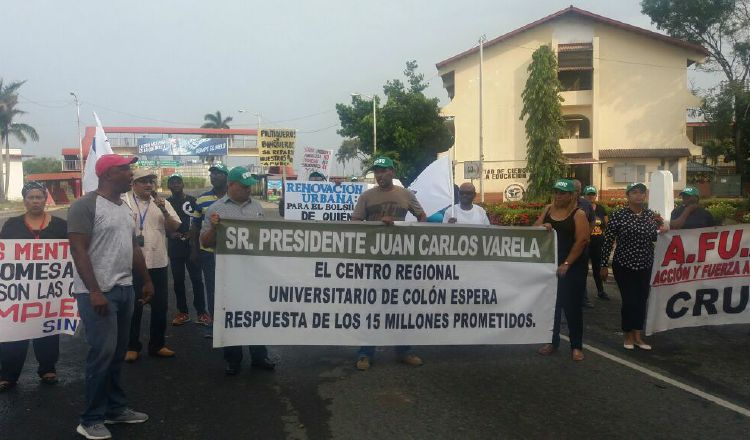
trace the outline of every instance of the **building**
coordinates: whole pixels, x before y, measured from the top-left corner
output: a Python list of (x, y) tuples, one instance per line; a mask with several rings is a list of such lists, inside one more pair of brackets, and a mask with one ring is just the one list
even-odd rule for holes
[[(523, 105), (521, 95), (527, 79), (532, 53), (542, 45), (549, 45), (557, 52), (563, 100), (562, 109), (567, 129), (559, 144), (570, 165), (571, 175), (588, 184), (618, 193), (631, 181), (649, 181), (650, 173), (661, 169), (673, 171), (675, 189), (685, 188), (688, 157), (700, 154), (700, 150), (686, 135), (687, 109), (699, 106), (701, 101), (690, 92), (687, 79), (687, 66), (704, 61), (708, 53), (700, 46), (591, 13), (571, 6), (485, 43), (483, 49), (483, 111), (484, 189), (487, 200), (515, 198), (527, 182), (526, 159), (526, 138), (524, 121), (519, 119)], [(475, 47), (436, 64), (451, 102), (442, 108), (442, 115), (453, 118), (455, 129), (455, 157), (458, 162), (479, 161), (479, 48)], [(464, 166), (456, 168), (456, 180), (464, 180)]]
[[(22, 200), (22, 195), (21, 191), (24, 184), (22, 160), (23, 157), (21, 149), (11, 148), (9, 149), (10, 169), (8, 192), (7, 190), (8, 200)], [(4, 160), (5, 156), (5, 151), (3, 148), (0, 156), (1, 168), (3, 171), (2, 177), (4, 185), (5, 182), (5, 164)]]

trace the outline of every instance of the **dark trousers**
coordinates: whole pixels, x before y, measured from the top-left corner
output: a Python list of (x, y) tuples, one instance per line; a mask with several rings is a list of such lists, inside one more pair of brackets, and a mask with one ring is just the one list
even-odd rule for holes
[[(150, 332), (148, 347), (149, 352), (153, 353), (165, 346), (165, 337), (167, 318), (168, 296), (168, 272), (167, 267), (148, 269), (154, 288), (154, 295), (149, 304), (151, 309)], [(140, 340), (141, 323), (144, 305), (137, 301), (141, 297), (143, 284), (143, 280), (134, 273), (133, 276), (136, 301), (134, 307), (130, 330), (130, 334), (128, 348), (129, 351), (140, 351), (142, 347)]]
[(623, 332), (629, 332), (633, 330), (643, 330), (646, 312), (646, 306), (650, 288), (650, 269), (635, 270), (627, 268), (615, 262), (613, 264), (613, 274), (621, 294), (622, 302), (621, 312), (622, 328)]
[(560, 336), (561, 316), (563, 311), (565, 312), (566, 320), (568, 326), (571, 349), (582, 349), (583, 320), (582, 315), (582, 298), (581, 291), (585, 290), (586, 270), (585, 263), (577, 267), (571, 267), (564, 278), (558, 278), (557, 285), (557, 292), (554, 319), (552, 345), (556, 347), (560, 346)]
[(601, 267), (601, 250), (603, 243), (603, 238), (597, 237), (592, 237), (589, 246), (589, 258), (591, 263), (592, 275), (597, 288), (597, 293), (600, 293), (604, 292), (603, 283), (600, 275)]
[[(26, 358), (29, 340), (16, 341), (0, 343), (0, 380), (15, 382), (17, 381), (23, 368)], [(33, 344), (34, 352), (39, 365), (36, 373), (41, 377), (46, 374), (56, 372), (55, 365), (59, 357), (59, 335), (53, 335), (31, 340)]]
[(200, 265), (193, 262), (188, 255), (170, 256), (170, 263), (173, 280), (173, 287), (175, 295), (177, 308), (181, 313), (189, 313), (186, 297), (185, 272), (186, 267), (192, 285), (193, 299), (193, 305), (198, 315), (206, 313), (204, 289)]
[(205, 302), (208, 313), (213, 317), (214, 315), (214, 303), (215, 281), (215, 254), (204, 250), (200, 250), (200, 262), (205, 282)]
[[(225, 361), (230, 364), (240, 364), (243, 358), (243, 346), (231, 346), (222, 348)], [(261, 362), (267, 358), (268, 354), (266, 346), (261, 345), (257, 346), (248, 346), (252, 363), (257, 363)]]

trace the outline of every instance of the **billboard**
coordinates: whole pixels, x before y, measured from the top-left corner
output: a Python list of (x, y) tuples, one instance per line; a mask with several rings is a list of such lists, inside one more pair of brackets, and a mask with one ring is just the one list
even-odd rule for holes
[(188, 139), (176, 138), (158, 139), (138, 138), (138, 156), (223, 156), (228, 154), (228, 138), (192, 138)]

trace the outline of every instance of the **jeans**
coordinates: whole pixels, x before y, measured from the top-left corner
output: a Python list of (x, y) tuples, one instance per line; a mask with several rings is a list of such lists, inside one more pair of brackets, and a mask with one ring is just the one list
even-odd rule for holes
[[(17, 381), (23, 368), (26, 358), (29, 340), (16, 341), (0, 343), (0, 380), (15, 382)], [(56, 372), (55, 365), (59, 357), (59, 335), (51, 335), (45, 337), (37, 338), (32, 340), (35, 356), (39, 365), (36, 373), (41, 377), (46, 374)]]
[(215, 281), (215, 254), (204, 250), (200, 250), (200, 262), (205, 282), (205, 294), (206, 300), (205, 302), (208, 314), (214, 317), (214, 303)]
[[(150, 330), (150, 334), (148, 348), (149, 353), (153, 353), (165, 346), (165, 336), (167, 320), (168, 298), (168, 271), (166, 266), (162, 268), (148, 269), (154, 288), (154, 294), (149, 304), (151, 309)], [(136, 300), (131, 323), (128, 350), (138, 352), (143, 348), (140, 339), (141, 323), (144, 305)], [(133, 272), (134, 288), (135, 293), (140, 298), (143, 286), (143, 279)]]
[(622, 300), (621, 313), (622, 331), (629, 332), (633, 330), (643, 330), (646, 313), (646, 308), (650, 287), (650, 279), (651, 269), (633, 270), (614, 262), (612, 267), (615, 280), (620, 291)]
[(566, 276), (557, 280), (557, 292), (554, 318), (552, 344), (555, 348), (560, 346), (560, 330), (562, 313), (564, 310), (568, 327), (570, 343), (571, 349), (582, 349), (583, 320), (582, 305), (583, 296), (579, 293), (585, 288), (587, 269), (584, 259), (580, 263), (576, 262), (568, 271)]
[(176, 301), (177, 309), (182, 313), (188, 313), (188, 307), (186, 298), (185, 273), (186, 267), (192, 285), (193, 299), (193, 305), (198, 315), (206, 313), (204, 287), (200, 265), (193, 263), (189, 256), (170, 256), (170, 263), (173, 280), (173, 285)]
[(126, 397), (120, 383), (120, 375), (128, 341), (128, 337), (134, 302), (134, 292), (132, 286), (116, 286), (110, 291), (105, 293), (108, 303), (108, 312), (106, 316), (101, 316), (95, 312), (90, 302), (88, 294), (77, 294), (76, 298), (81, 319), (84, 324), (86, 339), (90, 347), (86, 360), (85, 375), (85, 409), (79, 418), (82, 425), (89, 426), (103, 422), (106, 415), (117, 415), (126, 408)]
[[(361, 357), (365, 356), (371, 359), (373, 359), (375, 352), (376, 346), (361, 346), (358, 352), (358, 356)], [(411, 351), (411, 346), (395, 346), (395, 352), (398, 357), (402, 357), (408, 355)]]

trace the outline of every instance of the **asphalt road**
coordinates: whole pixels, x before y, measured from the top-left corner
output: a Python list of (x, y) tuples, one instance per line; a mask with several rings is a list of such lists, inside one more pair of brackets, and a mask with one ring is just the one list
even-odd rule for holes
[[(750, 326), (743, 325), (675, 330), (651, 336), (654, 352), (623, 351), (619, 323), (619, 295), (613, 283), (606, 286), (614, 301), (595, 301), (596, 309), (584, 311), (584, 343), (643, 368), (709, 394), (703, 398), (587, 349), (585, 362), (572, 363), (567, 348), (548, 358), (536, 355), (536, 346), (455, 346), (417, 347), (415, 351), (425, 359), (425, 365), (416, 369), (396, 363), (392, 349), (380, 349), (372, 368), (367, 373), (354, 370), (355, 347), (271, 347), (271, 354), (279, 361), (276, 372), (251, 370), (248, 364), (239, 376), (224, 377), (221, 351), (212, 349), (201, 328), (194, 324), (167, 328), (167, 344), (177, 352), (175, 359), (144, 358), (124, 368), (124, 384), (132, 407), (147, 412), (152, 418), (143, 425), (115, 426), (111, 429), (117, 439), (331, 439), (435, 439), (622, 438), (737, 439), (750, 437), (750, 418), (740, 412), (750, 410)], [(41, 386), (35, 374), (36, 362), (31, 352), (18, 387), (0, 395), (0, 439), (79, 439), (74, 431), (83, 402), (83, 366), (87, 347), (81, 336), (62, 336), (58, 371), (61, 381), (57, 386)], [(739, 413), (714, 402), (711, 395), (740, 407)], [(277, 216), (272, 207), (266, 215)], [(144, 314), (144, 329), (149, 316)]]

